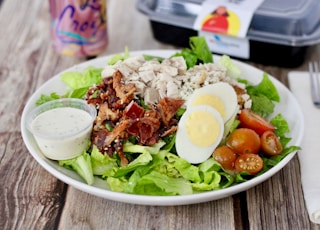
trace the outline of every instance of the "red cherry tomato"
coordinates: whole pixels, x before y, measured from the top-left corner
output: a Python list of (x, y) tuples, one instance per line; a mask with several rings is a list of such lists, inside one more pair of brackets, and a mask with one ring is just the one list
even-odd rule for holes
[(246, 128), (240, 128), (235, 130), (231, 133), (227, 139), (227, 146), (229, 146), (236, 153), (240, 155), (242, 154), (251, 153), (256, 154), (259, 152), (260, 148), (260, 138), (259, 136), (254, 130)]
[(283, 148), (279, 139), (275, 134), (275, 133), (271, 131), (267, 131), (263, 133), (261, 137), (261, 148), (264, 153), (269, 156), (274, 156), (282, 154)]
[(235, 163), (235, 168), (239, 173), (242, 172), (246, 172), (250, 174), (250, 175), (254, 175), (261, 171), (263, 167), (263, 161), (261, 157), (259, 155), (255, 154), (243, 154), (238, 157)]
[(224, 169), (229, 170), (234, 170), (235, 164), (237, 157), (236, 153), (230, 148), (227, 146), (221, 146), (217, 148), (216, 149), (213, 154), (213, 158), (218, 162), (219, 162)]
[(239, 115), (238, 118), (240, 122), (241, 127), (249, 128), (254, 130), (254, 131), (260, 135), (261, 135), (266, 131), (273, 131), (275, 128), (271, 123), (261, 116), (254, 112), (248, 109), (243, 109)]

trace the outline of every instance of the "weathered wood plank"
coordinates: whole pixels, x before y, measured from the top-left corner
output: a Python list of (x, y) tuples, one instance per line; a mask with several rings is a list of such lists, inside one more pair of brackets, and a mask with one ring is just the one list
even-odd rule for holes
[(26, 150), (19, 132), (12, 132), (8, 135), (0, 138), (1, 144), (5, 143), (5, 153), (1, 160), (0, 197), (1, 208), (0, 215), (0, 225), (2, 229), (32, 229), (43, 228), (46, 226), (53, 226), (63, 202), (64, 196), (65, 185), (50, 175), (45, 171), (33, 160), (31, 156)]
[(26, 149), (20, 134), (20, 118), (26, 101), (39, 86), (61, 68), (65, 68), (82, 60), (71, 58), (62, 58), (54, 53), (51, 48), (49, 34), (48, 8), (46, 1), (6, 1), (1, 5), (0, 18), (0, 54), (0, 115), (0, 160), (0, 202), (2, 208), (0, 212), (0, 223), (1, 229), (52, 229), (59, 216), (64, 201), (66, 185), (47, 173), (31, 156)]
[[(102, 229), (106, 228), (111, 230), (116, 229), (155, 229), (159, 230), (176, 229), (201, 229), (205, 230), (210, 229), (233, 229), (234, 224), (233, 219), (233, 206), (232, 197), (215, 201), (199, 204), (180, 206), (173, 206), (165, 207), (134, 205), (111, 201), (86, 194), (70, 187), (67, 194), (67, 201), (63, 211), (59, 227), (61, 229)], [(81, 211), (74, 211), (77, 209), (81, 209)]]

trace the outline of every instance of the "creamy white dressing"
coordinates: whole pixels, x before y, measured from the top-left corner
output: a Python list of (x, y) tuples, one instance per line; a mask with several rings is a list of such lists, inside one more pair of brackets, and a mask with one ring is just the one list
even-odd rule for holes
[(80, 109), (69, 107), (60, 107), (62, 108), (57, 108), (46, 111), (38, 115), (31, 123), (31, 129), (32, 129), (40, 149), (49, 159), (59, 160), (70, 159), (81, 154), (86, 150), (92, 127), (92, 118), (89, 113)]

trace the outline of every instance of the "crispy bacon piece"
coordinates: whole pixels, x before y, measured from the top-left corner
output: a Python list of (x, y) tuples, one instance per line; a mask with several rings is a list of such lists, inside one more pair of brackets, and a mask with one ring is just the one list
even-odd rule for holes
[(129, 161), (124, 154), (121, 148), (121, 151), (117, 151), (118, 156), (119, 154), (120, 160), (120, 165), (123, 166), (127, 166), (129, 162)]
[(153, 143), (159, 139), (159, 135), (158, 132), (161, 125), (159, 112), (155, 110), (146, 110), (146, 111), (141, 107), (135, 103), (131, 103), (126, 107), (130, 107), (128, 109), (126, 108), (124, 113), (124, 117), (131, 119), (133, 119), (133, 122), (127, 130), (129, 134), (134, 135), (136, 136), (140, 144), (149, 145), (151, 145), (149, 140), (152, 138), (152, 143)]
[(133, 119), (140, 118), (144, 115), (145, 111), (144, 109), (135, 102), (133, 101), (131, 101), (129, 105), (125, 108), (123, 112), (123, 116), (126, 118)]
[(170, 128), (165, 130), (165, 131), (162, 132), (160, 136), (163, 137), (170, 135), (177, 131), (178, 127), (176, 126), (171, 126)]
[(121, 115), (120, 111), (118, 110), (114, 111), (110, 108), (109, 107), (107, 103), (104, 103), (99, 105), (99, 109), (98, 114), (95, 120), (95, 124), (94, 128), (95, 130), (100, 129), (104, 129), (104, 123), (106, 120), (113, 121), (117, 121), (120, 119)]
[(158, 111), (160, 112), (161, 118), (162, 121), (165, 126), (169, 126), (170, 122), (170, 121), (174, 116), (179, 108), (183, 105), (184, 101), (185, 100), (167, 98), (167, 97), (160, 100), (157, 106)]
[(105, 147), (109, 147), (114, 140), (118, 137), (121, 136), (124, 131), (131, 125), (132, 121), (130, 120), (123, 120), (118, 124), (116, 125), (114, 129), (110, 132), (108, 134), (105, 139), (104, 144)]
[(146, 110), (144, 114), (145, 117), (149, 117), (157, 119), (160, 121), (161, 120), (161, 116), (159, 112), (155, 109), (149, 109), (151, 110)]
[(145, 144), (146, 146), (150, 146), (157, 143), (158, 142), (160, 137), (159, 136), (158, 132), (155, 132), (151, 137), (146, 140)]
[(149, 139), (153, 137), (155, 133), (159, 136), (158, 131), (161, 125), (159, 120), (153, 117), (144, 117), (139, 120), (140, 124), (139, 128), (139, 132), (140, 140), (138, 141), (142, 144), (146, 144), (147, 143)]
[(129, 161), (128, 160), (123, 152), (123, 142), (122, 138), (118, 138), (113, 142), (115, 142), (114, 145), (114, 149), (116, 150), (118, 157), (119, 155), (120, 160), (120, 164), (121, 166), (125, 166), (128, 165)]
[(122, 75), (120, 71), (116, 71), (113, 75), (113, 88), (115, 89), (117, 97), (120, 99), (122, 105), (124, 103), (126, 104), (130, 102), (134, 97), (134, 93), (136, 90), (136, 88), (134, 84), (131, 84), (123, 85), (121, 80), (123, 76)]
[(106, 152), (107, 149), (104, 148), (104, 144), (106, 136), (108, 135), (108, 131), (105, 129), (100, 129), (102, 130), (93, 131), (91, 135), (91, 141), (93, 145), (96, 145), (99, 150), (103, 152)]
[[(145, 115), (145, 117), (134, 119), (131, 125), (127, 128), (127, 132), (132, 135), (136, 136), (140, 144), (147, 145), (153, 145), (149, 143), (149, 139), (151, 139), (152, 138), (155, 142), (155, 140), (159, 140), (159, 131), (158, 133), (161, 124), (159, 120), (157, 118), (151, 117), (146, 117)], [(155, 137), (155, 133), (157, 137), (156, 139)]]

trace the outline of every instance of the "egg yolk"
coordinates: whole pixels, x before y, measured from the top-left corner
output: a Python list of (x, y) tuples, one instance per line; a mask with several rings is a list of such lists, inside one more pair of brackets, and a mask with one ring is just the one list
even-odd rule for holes
[(201, 105), (208, 105), (214, 108), (221, 114), (221, 115), (223, 119), (226, 115), (226, 113), (225, 106), (222, 100), (218, 97), (213, 95), (207, 94), (202, 94), (195, 99), (193, 103), (194, 106)]
[(187, 133), (192, 143), (193, 143), (198, 146), (203, 147), (207, 147), (213, 144), (217, 139), (219, 135), (220, 131), (219, 124), (217, 120), (211, 113), (204, 111), (195, 111), (189, 115), (186, 121), (186, 125)]

